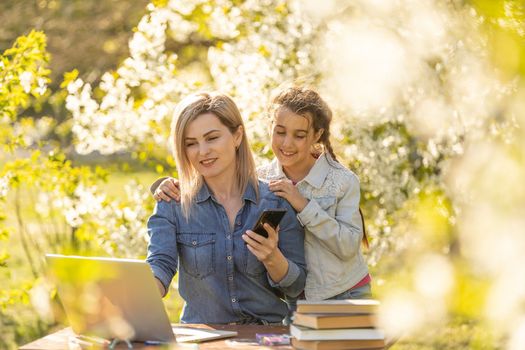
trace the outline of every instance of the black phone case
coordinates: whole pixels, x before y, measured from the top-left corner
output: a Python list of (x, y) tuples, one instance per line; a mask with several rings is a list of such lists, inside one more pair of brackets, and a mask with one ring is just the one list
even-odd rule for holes
[(253, 231), (260, 235), (264, 237), (268, 237), (267, 233), (263, 226), (264, 223), (268, 223), (274, 228), (276, 228), (286, 213), (286, 209), (265, 209), (260, 215), (252, 231)]

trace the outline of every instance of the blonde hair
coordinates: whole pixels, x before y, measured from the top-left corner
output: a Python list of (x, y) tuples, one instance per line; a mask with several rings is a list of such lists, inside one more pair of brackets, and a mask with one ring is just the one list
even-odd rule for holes
[(228, 95), (218, 92), (200, 92), (189, 95), (178, 103), (172, 122), (170, 139), (172, 143), (174, 156), (176, 160), (178, 171), (181, 194), (181, 202), (183, 214), (187, 220), (190, 215), (189, 210), (197, 194), (205, 181), (192, 165), (187, 156), (184, 139), (188, 125), (202, 114), (210, 113), (216, 116), (223, 125), (227, 127), (232, 134), (242, 125), (242, 140), (236, 151), (236, 168), (237, 184), (242, 194), (249, 184), (253, 185), (258, 199), (258, 182), (255, 164), (248, 142), (243, 120), (236, 104)]

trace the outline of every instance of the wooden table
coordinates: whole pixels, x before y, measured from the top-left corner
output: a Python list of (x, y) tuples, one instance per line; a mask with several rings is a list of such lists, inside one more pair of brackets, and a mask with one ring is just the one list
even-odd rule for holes
[[(204, 342), (194, 346), (182, 345), (179, 347), (175, 344), (171, 346), (146, 346), (142, 343), (133, 343), (134, 349), (149, 350), (171, 349), (184, 350), (195, 349), (204, 350), (208, 349), (221, 350), (227, 349), (248, 350), (262, 349), (275, 350), (288, 350), (293, 348), (290, 346), (268, 346), (252, 345), (239, 343), (233, 344), (234, 339), (245, 339), (249, 338), (255, 340), (256, 333), (265, 333), (288, 334), (290, 329), (285, 326), (270, 326), (248, 325), (222, 325), (184, 324), (179, 326), (183, 326), (223, 330), (231, 330), (239, 332), (237, 337)], [(19, 350), (59, 350), (96, 349), (96, 346), (88, 347), (79, 345), (71, 341), (75, 336), (71, 328), (68, 327), (27, 344), (20, 347)], [(115, 348), (120, 349), (127, 349), (126, 344), (121, 343)]]

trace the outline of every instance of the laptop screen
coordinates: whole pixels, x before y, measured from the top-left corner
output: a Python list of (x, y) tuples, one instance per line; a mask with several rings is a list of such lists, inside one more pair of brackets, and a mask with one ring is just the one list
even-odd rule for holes
[(79, 334), (100, 336), (107, 339), (171, 341), (175, 339), (161, 296), (152, 273), (148, 264), (141, 260), (70, 256), (47, 254), (46, 258), (49, 275), (57, 288), (58, 294), (68, 319), (75, 333)]

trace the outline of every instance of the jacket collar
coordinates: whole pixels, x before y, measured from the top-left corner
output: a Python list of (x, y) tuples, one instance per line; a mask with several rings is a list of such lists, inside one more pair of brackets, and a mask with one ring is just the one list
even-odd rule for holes
[(314, 164), (310, 171), (307, 175), (301, 182), (303, 181), (308, 183), (312, 186), (319, 189), (323, 184), (329, 172), (330, 166), (328, 159), (329, 156), (331, 158), (330, 154), (324, 153), (319, 156), (319, 157)]
[[(195, 198), (195, 202), (197, 203), (201, 203), (211, 198), (211, 199), (215, 201), (215, 199), (205, 181), (203, 181), (203, 183), (197, 194)], [(255, 189), (251, 183), (249, 183), (243, 195), (243, 200), (248, 200), (254, 203), (258, 202), (257, 201)]]
[[(320, 188), (324, 182), (328, 174), (330, 166), (329, 161), (335, 162), (330, 155), (326, 153), (322, 153), (316, 161), (307, 176), (298, 183), (305, 182), (309, 183), (312, 186), (316, 188)], [(272, 180), (276, 180), (287, 179), (286, 175), (283, 170), (281, 165), (275, 157), (270, 164), (270, 168), (265, 180), (271, 181)]]

